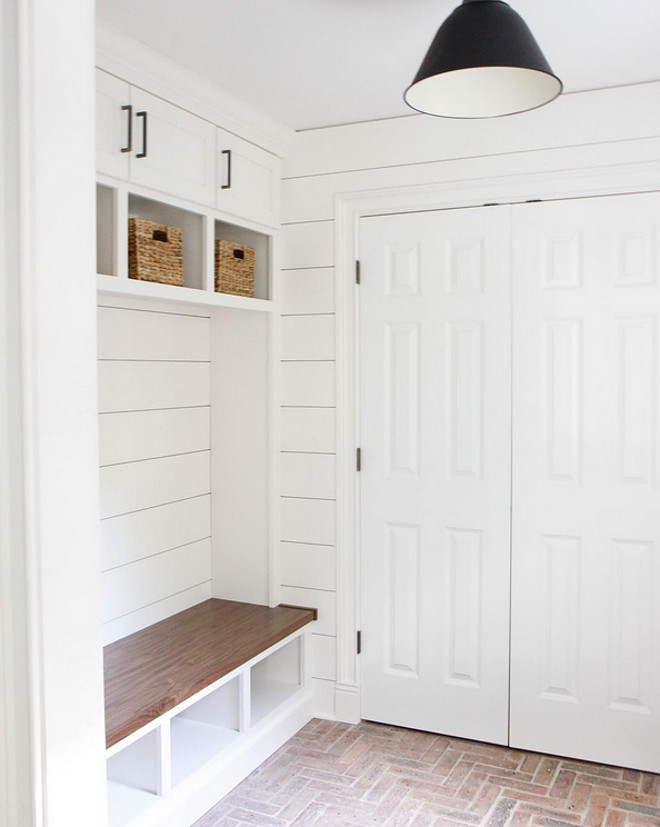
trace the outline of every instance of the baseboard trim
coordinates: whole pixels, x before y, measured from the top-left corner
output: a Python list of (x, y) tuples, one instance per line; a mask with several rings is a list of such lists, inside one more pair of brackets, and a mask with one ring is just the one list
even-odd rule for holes
[(355, 724), (359, 723), (361, 719), (360, 710), (360, 691), (358, 685), (337, 683), (335, 689), (335, 716), (337, 720), (351, 724)]

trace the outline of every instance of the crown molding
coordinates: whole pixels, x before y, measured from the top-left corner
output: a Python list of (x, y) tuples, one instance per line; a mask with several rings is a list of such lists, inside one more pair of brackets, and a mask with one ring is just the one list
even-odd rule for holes
[(157, 51), (102, 22), (97, 22), (96, 38), (96, 62), (98, 67), (221, 127), (281, 157), (284, 155), (295, 134), (293, 129), (259, 112), (202, 76), (184, 67)]

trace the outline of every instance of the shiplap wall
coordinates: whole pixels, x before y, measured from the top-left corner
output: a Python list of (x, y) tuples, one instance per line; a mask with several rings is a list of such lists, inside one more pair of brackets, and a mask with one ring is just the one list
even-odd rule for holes
[[(335, 349), (334, 338), (334, 272), (331, 261), (317, 260), (312, 253), (305, 259), (300, 256), (288, 257), (279, 276), (280, 313), (281, 403), (281, 443), (280, 468), (281, 520), (280, 566), (282, 603), (318, 607), (320, 617), (313, 630), (313, 654), (312, 673), (323, 710), (327, 709), (329, 696), (334, 687), (336, 652), (336, 598), (335, 508), (336, 484), (334, 370)], [(313, 267), (307, 267), (306, 261), (312, 261)]]
[(208, 314), (152, 303), (101, 299), (99, 309), (99, 415), (102, 573), (104, 638), (106, 644), (211, 597), (210, 365), (210, 322)]
[[(336, 411), (335, 350), (333, 319), (335, 287), (335, 213), (337, 196), (355, 193), (381, 194), (404, 186), (438, 193), (444, 188), (459, 189), (483, 177), (491, 179), (497, 196), (497, 177), (521, 177), (523, 197), (534, 198), (524, 181), (525, 174), (544, 172), (557, 177), (558, 186), (577, 169), (627, 163), (643, 164), (660, 158), (660, 109), (657, 105), (660, 82), (563, 96), (550, 106), (510, 118), (481, 121), (455, 121), (417, 116), (308, 131), (297, 134), (284, 163), (282, 195), (282, 271), (279, 277), (282, 313), (282, 499), (281, 564), (283, 599), (321, 608), (314, 669), (326, 713), (333, 714), (337, 656), (336, 617), (342, 603), (341, 585), (337, 579), (334, 470), (336, 462), (335, 416), (353, 417), (353, 411)], [(341, 645), (350, 649), (354, 646), (353, 629)]]

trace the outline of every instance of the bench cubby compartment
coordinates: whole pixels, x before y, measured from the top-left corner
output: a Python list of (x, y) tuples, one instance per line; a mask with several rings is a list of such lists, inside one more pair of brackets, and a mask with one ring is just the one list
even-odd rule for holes
[(108, 799), (109, 811), (108, 823), (109, 827), (120, 827), (131, 822), (155, 803), (162, 792), (162, 730), (157, 727), (107, 758)]
[(250, 695), (251, 703), (251, 724), (255, 725), (283, 704), (299, 690), (302, 684), (301, 638), (296, 638), (252, 666), (250, 675), (251, 685)]
[(171, 742), (172, 784), (176, 786), (217, 756), (237, 740), (241, 730), (241, 695), (240, 691), (245, 676), (240, 675), (223, 684), (188, 706), (171, 719)]

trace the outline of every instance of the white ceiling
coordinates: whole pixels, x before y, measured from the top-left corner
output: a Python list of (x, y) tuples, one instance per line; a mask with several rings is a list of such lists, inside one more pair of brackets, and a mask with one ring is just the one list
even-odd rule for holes
[[(96, 0), (100, 19), (201, 75), (257, 109), (297, 130), (410, 114), (402, 99), (402, 92), (411, 81), (438, 27), (460, 0)], [(566, 93), (660, 79), (660, 0), (511, 0), (511, 5), (525, 18), (551, 65), (564, 82)]]

